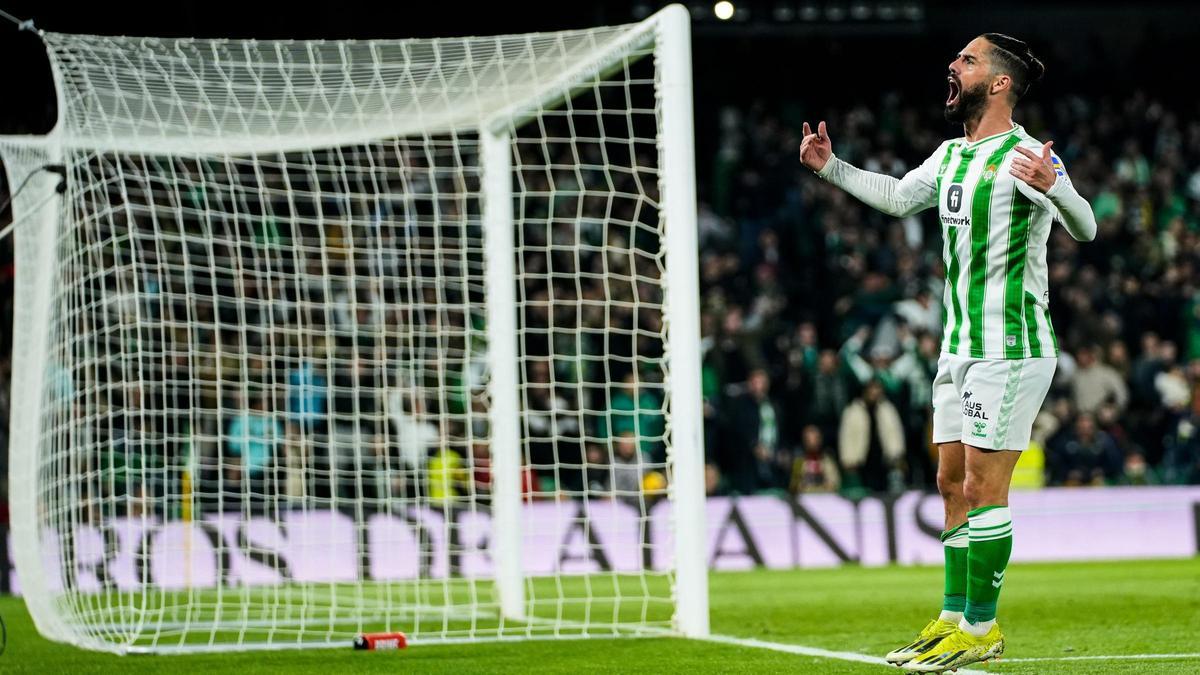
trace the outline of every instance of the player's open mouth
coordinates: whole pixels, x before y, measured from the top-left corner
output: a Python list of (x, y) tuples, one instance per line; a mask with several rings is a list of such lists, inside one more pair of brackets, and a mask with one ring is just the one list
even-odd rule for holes
[(960, 84), (953, 78), (949, 76), (948, 80), (949, 86), (949, 93), (946, 102), (946, 106), (951, 106), (957, 103), (960, 94), (961, 88)]

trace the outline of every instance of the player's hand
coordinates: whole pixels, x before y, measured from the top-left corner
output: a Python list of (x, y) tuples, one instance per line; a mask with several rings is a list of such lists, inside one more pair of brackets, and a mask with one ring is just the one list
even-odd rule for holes
[(800, 160), (803, 165), (816, 172), (822, 171), (832, 154), (831, 143), (826, 131), (826, 123), (822, 120), (818, 125), (816, 134), (812, 133), (810, 126), (807, 122), (803, 123), (803, 137), (800, 149)]
[(1015, 157), (1009, 170), (1011, 174), (1040, 192), (1044, 194), (1055, 184), (1056, 174), (1052, 161), (1051, 148), (1053, 141), (1044, 143), (1040, 156), (1030, 150), (1018, 146), (1014, 149), (1023, 156)]

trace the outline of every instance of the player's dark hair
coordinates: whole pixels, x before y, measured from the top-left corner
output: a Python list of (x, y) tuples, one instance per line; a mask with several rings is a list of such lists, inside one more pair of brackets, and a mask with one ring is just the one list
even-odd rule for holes
[(1013, 82), (1012, 90), (1018, 100), (1027, 93), (1031, 85), (1039, 81), (1045, 73), (1044, 64), (1034, 55), (1027, 43), (1007, 35), (996, 33), (986, 33), (982, 35), (992, 46), (992, 57), (1004, 73), (1009, 75)]

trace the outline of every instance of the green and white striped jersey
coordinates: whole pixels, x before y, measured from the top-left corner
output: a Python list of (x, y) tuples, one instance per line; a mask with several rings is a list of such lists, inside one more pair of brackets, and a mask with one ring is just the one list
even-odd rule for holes
[(1040, 156), (1042, 144), (1016, 125), (1008, 131), (970, 143), (961, 138), (942, 143), (931, 157), (900, 179), (856, 168), (832, 154), (816, 174), (872, 207), (895, 217), (907, 217), (936, 205), (944, 234), (944, 256), (947, 282), (943, 300), (944, 330), (942, 352), (970, 358), (1009, 359), (1058, 356), (1057, 342), (1049, 318), (1046, 246), (1052, 221), (1060, 220), (1076, 241), (1091, 241), (1096, 235), (1096, 222), (1089, 203), (1074, 190), (1059, 157), (1052, 156), (1056, 177), (1053, 185), (1045, 195), (1008, 173), (1019, 145)]
[[(1048, 311), (1048, 274), (1046, 250), (1051, 225), (1058, 211), (1047, 197), (1008, 172), (1012, 159), (1020, 155), (1013, 149), (1019, 145), (1040, 154), (1042, 145), (1017, 124), (1010, 131), (971, 142), (961, 138), (944, 142), (933, 155), (914, 172), (917, 184), (928, 190), (929, 207), (936, 203), (944, 237), (943, 256), (947, 276), (943, 301), (944, 333), (941, 351), (965, 357), (995, 359), (1011, 359), (1057, 356), (1057, 342)], [(1060, 180), (1068, 180), (1057, 156), (1053, 158)]]

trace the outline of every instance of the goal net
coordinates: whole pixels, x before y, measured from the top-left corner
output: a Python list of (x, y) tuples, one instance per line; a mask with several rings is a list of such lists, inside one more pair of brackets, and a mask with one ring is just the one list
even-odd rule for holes
[[(426, 40), (324, 42), (122, 38), (43, 33), (59, 93), (59, 125), (46, 138), (0, 138), (10, 186), (31, 179), (15, 204), (18, 269), (12, 421), (12, 518), (19, 587), (42, 634), (84, 647), (119, 652), (346, 646), (360, 633), (404, 631), (414, 644), (494, 639), (707, 633), (707, 612), (689, 37), (686, 10), (673, 6), (640, 24), (556, 33)], [(63, 165), (65, 191), (60, 195), (45, 165)]]

